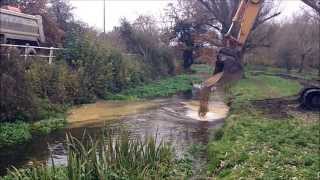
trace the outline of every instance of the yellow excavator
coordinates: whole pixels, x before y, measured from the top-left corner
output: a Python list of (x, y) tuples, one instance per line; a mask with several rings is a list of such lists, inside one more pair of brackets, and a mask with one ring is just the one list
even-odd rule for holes
[[(237, 10), (232, 20), (232, 23), (228, 31), (224, 36), (223, 41), (223, 48), (221, 48), (217, 54), (217, 58), (214, 71), (213, 76), (208, 79), (202, 83), (202, 88), (200, 91), (200, 101), (199, 116), (204, 117), (208, 111), (208, 104), (210, 93), (215, 87), (231, 81), (236, 81), (243, 77), (243, 69), (240, 61), (241, 57), (241, 52), (252, 29), (256, 21), (256, 19), (262, 7), (263, 0), (241, 0)], [(310, 109), (316, 110), (320, 110), (320, 87), (316, 85), (308, 87), (301, 91), (299, 99), (300, 103), (304, 106)], [(236, 27), (238, 27), (238, 37), (232, 37), (231, 32), (235, 30)]]

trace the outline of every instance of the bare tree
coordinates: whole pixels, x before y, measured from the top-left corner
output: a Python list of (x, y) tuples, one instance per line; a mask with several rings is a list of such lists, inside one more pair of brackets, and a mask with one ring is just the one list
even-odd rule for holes
[(307, 5), (313, 9), (319, 14), (320, 14), (320, 1), (318, 0), (302, 0), (302, 2), (303, 2)]
[[(193, 29), (195, 33), (205, 33), (215, 31), (221, 35), (215, 37), (219, 37), (227, 32), (232, 22), (232, 18), (237, 10), (240, 0), (178, 0), (178, 3), (174, 6), (172, 3), (169, 7), (168, 15), (175, 20), (175, 25), (184, 24), (188, 24)], [(262, 9), (253, 28), (253, 32), (261, 25), (275, 17), (281, 13), (276, 10), (278, 6), (277, 2), (269, 2), (264, 4)], [(264, 30), (259, 33), (264, 33), (259, 40), (251, 44), (252, 38), (249, 35), (248, 44), (250, 44), (245, 46), (244, 50), (251, 48), (271, 46), (269, 41), (268, 43), (268, 39), (273, 29), (269, 29), (268, 31)], [(233, 36), (236, 37), (238, 33), (239, 27), (234, 29), (232, 33)], [(215, 46), (221, 46), (222, 44), (217, 41), (213, 41)]]
[(312, 28), (313, 24), (312, 23), (312, 19), (308, 18), (307, 14), (303, 14), (294, 18), (292, 25), (291, 25), (293, 30), (294, 28), (294, 33), (292, 38), (295, 39), (296, 43), (299, 47), (298, 47), (296, 52), (300, 60), (298, 70), (301, 73), (303, 70), (305, 65), (305, 61), (308, 56), (310, 56), (313, 51), (317, 48), (314, 40), (316, 36), (315, 37), (315, 33)]

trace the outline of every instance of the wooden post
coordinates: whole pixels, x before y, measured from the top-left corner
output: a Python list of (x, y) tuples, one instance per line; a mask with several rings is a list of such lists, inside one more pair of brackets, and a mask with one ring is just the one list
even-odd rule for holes
[[(27, 60), (27, 58), (28, 54), (27, 56), (28, 52), (28, 47), (25, 47), (24, 56), (25, 63)], [(30, 46), (28, 44), (25, 46)]]
[(49, 64), (52, 64), (53, 56), (53, 47), (50, 47), (49, 60)]

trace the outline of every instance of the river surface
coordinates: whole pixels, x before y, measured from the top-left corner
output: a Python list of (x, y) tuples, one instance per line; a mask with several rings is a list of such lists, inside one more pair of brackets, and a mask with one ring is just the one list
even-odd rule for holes
[(7, 168), (14, 166), (20, 168), (40, 164), (49, 164), (62, 165), (66, 164), (67, 158), (65, 146), (65, 137), (68, 132), (78, 138), (82, 137), (84, 131), (93, 136), (99, 135), (105, 129), (112, 129), (115, 134), (119, 133), (124, 129), (128, 131), (130, 137), (137, 137), (156, 136), (159, 141), (163, 140), (172, 144), (178, 157), (182, 157), (189, 150), (191, 145), (203, 144), (207, 144), (212, 136), (216, 129), (221, 127), (229, 109), (223, 102), (218, 94), (209, 102), (210, 110), (206, 118), (202, 119), (198, 117), (198, 102), (192, 99), (190, 92), (168, 98), (134, 102), (118, 102), (102, 101), (73, 108), (69, 111), (67, 128), (51, 134), (47, 136), (33, 138), (31, 142), (24, 145), (21, 145), (8, 149), (4, 152), (0, 152), (0, 175), (5, 173)]

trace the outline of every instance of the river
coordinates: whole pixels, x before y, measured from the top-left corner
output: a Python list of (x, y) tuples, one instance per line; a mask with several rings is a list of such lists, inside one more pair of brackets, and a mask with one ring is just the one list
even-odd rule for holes
[(5, 173), (7, 168), (14, 166), (19, 168), (42, 164), (50, 165), (53, 161), (57, 165), (64, 165), (67, 161), (67, 155), (65, 147), (65, 137), (68, 132), (78, 138), (82, 137), (84, 131), (93, 137), (100, 134), (105, 129), (112, 129), (113, 133), (120, 133), (124, 129), (129, 132), (129, 137), (138, 137), (143, 138), (147, 136), (156, 136), (159, 141), (163, 140), (172, 144), (178, 157), (182, 157), (193, 144), (207, 144), (215, 131), (223, 125), (223, 120), (227, 115), (229, 108), (223, 103), (218, 92), (210, 102), (210, 111), (205, 119), (200, 119), (197, 114), (198, 102), (192, 99), (192, 93), (188, 92), (168, 98), (157, 99), (145, 101), (129, 102), (125, 102), (99, 101), (95, 103), (72, 108), (68, 114), (68, 124), (66, 128), (46, 136), (36, 137), (29, 143), (10, 148), (4, 152), (0, 152), (0, 175)]

